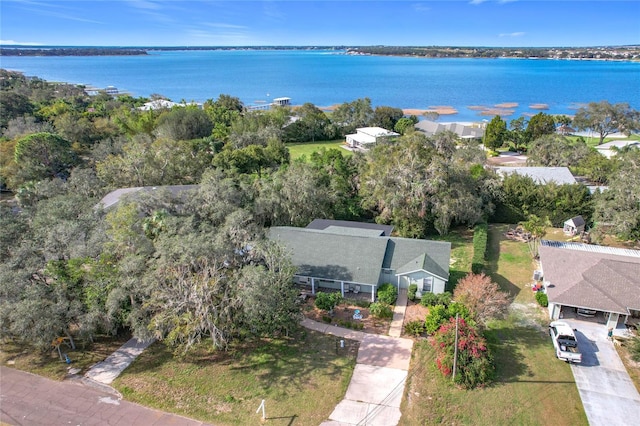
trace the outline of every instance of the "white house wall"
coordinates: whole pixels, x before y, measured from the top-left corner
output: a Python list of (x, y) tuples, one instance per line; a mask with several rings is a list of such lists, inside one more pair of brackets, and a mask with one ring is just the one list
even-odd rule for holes
[(409, 274), (400, 276), (400, 280), (399, 284), (400, 288), (408, 289), (409, 285), (413, 283), (418, 285), (418, 281), (424, 278), (432, 277), (432, 293), (437, 294), (444, 293), (445, 289), (446, 281), (443, 280), (430, 274), (425, 271), (417, 271)]

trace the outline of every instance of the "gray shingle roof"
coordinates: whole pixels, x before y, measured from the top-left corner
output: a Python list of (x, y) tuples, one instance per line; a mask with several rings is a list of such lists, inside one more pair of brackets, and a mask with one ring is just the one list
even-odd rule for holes
[(385, 225), (374, 223), (359, 222), (339, 220), (323, 219), (315, 219), (305, 228), (309, 229), (324, 230), (332, 226), (363, 229), (372, 229), (379, 230), (383, 232), (381, 235), (390, 236), (393, 229), (393, 225)]
[(544, 184), (554, 182), (559, 185), (564, 184), (576, 184), (577, 182), (571, 172), (567, 167), (495, 167), (495, 171), (503, 175), (514, 173), (532, 178), (537, 184)]
[(269, 239), (282, 241), (291, 251), (293, 264), (297, 266), (300, 275), (368, 284), (378, 284), (382, 268), (390, 268), (398, 272), (402, 267), (403, 273), (422, 269), (447, 280), (449, 276), (450, 243), (433, 241), (360, 234), (361, 230), (354, 233), (354, 229), (335, 226), (322, 230), (288, 227), (272, 227), (269, 232)]
[(568, 224), (577, 228), (577, 227), (584, 226), (585, 224), (584, 218), (581, 216), (577, 216), (575, 217), (570, 219), (564, 222), (566, 224)]
[(544, 243), (540, 247), (540, 258), (544, 273), (544, 280), (549, 283), (547, 287), (547, 294), (550, 302), (566, 305), (593, 309), (608, 312), (627, 314), (629, 309), (640, 310), (640, 257), (599, 252), (578, 250), (567, 248), (554, 247)]
[(168, 191), (174, 196), (175, 196), (184, 191), (195, 189), (199, 187), (199, 185), (172, 185), (168, 186), (150, 186), (144, 187), (122, 188), (112, 191), (101, 199), (100, 203), (105, 210), (117, 204), (124, 196), (128, 195), (134, 198), (136, 193), (141, 192)]
[[(398, 273), (405, 273), (421, 269), (425, 270), (444, 279), (448, 279), (449, 275), (449, 267), (451, 243), (438, 241), (391, 237), (382, 268), (389, 268), (394, 270)], [(424, 259), (420, 260), (419, 255), (427, 254)], [(422, 265), (418, 264), (422, 261)]]
[(377, 284), (381, 271), (381, 265), (386, 251), (387, 237), (370, 237), (338, 234), (304, 228), (286, 227), (274, 227), (269, 230), (269, 239), (282, 241), (291, 252), (293, 264), (298, 267), (298, 275), (331, 279), (367, 284)]

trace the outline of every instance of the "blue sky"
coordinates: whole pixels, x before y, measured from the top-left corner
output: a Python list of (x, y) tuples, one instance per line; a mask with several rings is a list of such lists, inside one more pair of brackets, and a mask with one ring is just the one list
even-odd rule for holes
[(423, 45), (470, 46), (579, 46), (640, 44), (640, 1), (471, 0), (423, 1), (390, 0), (386, 1), (298, 1), (136, 0), (94, 0), (86, 1), (64, 0), (1, 0), (0, 5), (0, 44), (11, 44), (109, 46), (226, 46), (275, 45)]

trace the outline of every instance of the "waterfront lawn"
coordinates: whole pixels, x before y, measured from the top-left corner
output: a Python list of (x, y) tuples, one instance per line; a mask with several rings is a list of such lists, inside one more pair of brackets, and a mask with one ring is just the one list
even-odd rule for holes
[(322, 148), (330, 149), (331, 148), (339, 149), (342, 154), (346, 156), (350, 156), (353, 155), (352, 151), (342, 148), (344, 144), (344, 139), (338, 140), (303, 143), (288, 143), (286, 145), (289, 150), (292, 161), (304, 155), (309, 158), (311, 154), (318, 151)]
[(536, 305), (529, 285), (534, 265), (525, 243), (508, 240), (503, 236), (509, 226), (492, 224), (489, 228), (487, 258), (487, 269), (492, 278), (515, 299), (508, 319), (492, 322), (488, 327), (486, 336), (495, 359), (496, 377), (493, 383), (485, 388), (465, 390), (453, 386), (435, 367), (435, 353), (427, 340), (419, 342), (414, 348), (405, 397), (403, 401), (401, 425), (428, 424), (471, 424), (475, 425), (518, 424), (536, 425), (541, 424), (576, 425), (586, 425), (587, 421), (579, 394), (569, 365), (556, 359), (553, 348), (546, 331), (544, 310)]
[(93, 343), (76, 340), (76, 351), (62, 345), (61, 351), (69, 356), (72, 364), (67, 364), (61, 360), (57, 351), (53, 348), (49, 351), (43, 352), (28, 346), (9, 341), (3, 343), (0, 349), (0, 365), (11, 367), (56, 380), (63, 380), (68, 374), (68, 368), (80, 369), (78, 374), (82, 375), (94, 364), (103, 360), (130, 339), (130, 334), (126, 333), (116, 336), (99, 335), (95, 338)]
[(175, 354), (162, 343), (154, 343), (113, 384), (127, 400), (219, 425), (244, 424), (259, 424), (261, 415), (255, 413), (262, 399), (266, 400), (266, 414), (269, 425), (319, 424), (327, 419), (339, 401), (343, 399), (355, 365), (358, 342), (346, 341), (346, 349), (339, 348), (337, 337), (300, 329), (289, 338), (275, 339), (258, 339), (236, 343), (227, 351), (213, 351), (209, 345), (204, 343), (187, 355)]

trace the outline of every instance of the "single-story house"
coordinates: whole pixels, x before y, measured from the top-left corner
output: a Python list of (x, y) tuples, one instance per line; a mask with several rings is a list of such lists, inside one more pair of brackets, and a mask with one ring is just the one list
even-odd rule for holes
[(533, 179), (536, 184), (546, 184), (552, 182), (554, 182), (559, 185), (566, 184), (576, 184), (577, 182), (575, 178), (567, 167), (494, 167), (494, 170), (500, 175), (505, 176), (513, 173), (524, 176), (527, 176)]
[(630, 140), (626, 139), (624, 140), (619, 140), (607, 142), (602, 144), (595, 147), (598, 152), (607, 158), (611, 158), (617, 154), (618, 150), (627, 147), (640, 148), (640, 141), (634, 140)]
[(368, 149), (374, 144), (393, 139), (399, 136), (397, 132), (390, 131), (380, 127), (365, 127), (363, 128), (357, 128), (355, 134), (346, 135), (346, 142), (351, 148)]
[(197, 103), (193, 102), (186, 103), (186, 102), (177, 103), (169, 100), (163, 99), (156, 99), (148, 102), (137, 108), (140, 110), (147, 111), (151, 110), (170, 109), (177, 106), (180, 107), (193, 106), (197, 106), (198, 108), (202, 108), (202, 104)]
[(560, 319), (567, 313), (578, 309), (603, 316), (607, 328), (616, 328), (617, 326), (640, 321), (640, 251), (634, 250), (575, 243), (542, 240), (539, 250), (543, 279), (543, 285), (549, 301), (549, 315), (552, 320)]
[(577, 235), (581, 233), (585, 230), (585, 222), (582, 216), (577, 216), (564, 222), (563, 230), (564, 234), (568, 235), (573, 236)]
[(484, 135), (484, 127), (480, 124), (455, 122), (445, 123), (440, 123), (428, 120), (421, 120), (415, 125), (415, 129), (423, 133), (428, 136), (432, 136), (445, 131), (450, 131), (454, 133), (459, 137), (463, 139), (482, 139)]
[(399, 290), (408, 288), (410, 284), (415, 284), (422, 288), (422, 292), (442, 293), (449, 278), (449, 265), (451, 244), (447, 242), (392, 237), (386, 234), (388, 227), (374, 224), (364, 224), (357, 222), (336, 221), (322, 229), (287, 227), (272, 227), (267, 235), (271, 240), (280, 242), (291, 252), (293, 264), (298, 268), (295, 277), (296, 284), (310, 286), (312, 295), (321, 290), (340, 291), (343, 296), (349, 292), (370, 294), (371, 301), (375, 301), (377, 287), (384, 283), (393, 283)]

